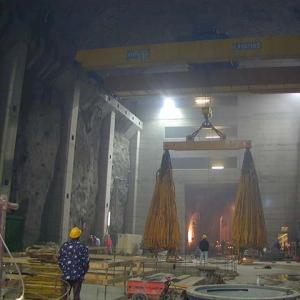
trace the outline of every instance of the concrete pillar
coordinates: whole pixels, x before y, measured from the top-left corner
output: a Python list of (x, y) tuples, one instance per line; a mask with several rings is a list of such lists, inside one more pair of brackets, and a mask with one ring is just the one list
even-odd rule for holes
[[(300, 145), (298, 142), (298, 164), (297, 181), (297, 193), (296, 197), (295, 214), (295, 224), (296, 240), (297, 238), (300, 242)], [(299, 143), (300, 141), (300, 137), (299, 138)], [(300, 131), (299, 134), (300, 135)]]
[(68, 130), (67, 143), (65, 148), (66, 154), (66, 158), (64, 170), (63, 187), (63, 191), (62, 195), (63, 199), (62, 209), (61, 232), (61, 242), (65, 241), (68, 238), (70, 215), (71, 192), (72, 186), (73, 169), (76, 137), (77, 124), (80, 96), (80, 86), (78, 81), (75, 81), (74, 86), (74, 91), (72, 96), (71, 105), (71, 110), (68, 121)]
[(115, 128), (115, 112), (112, 111), (104, 118), (101, 130), (101, 139), (100, 162), (100, 173), (99, 194), (96, 205), (95, 230), (95, 234), (101, 236), (107, 233), (110, 203), (111, 194), (112, 172), (113, 152), (113, 148)]
[(0, 193), (5, 194), (9, 199), (12, 176), (12, 171), (13, 165), (19, 114), (23, 84), (24, 74), (27, 52), (27, 44), (24, 42), (19, 42), (2, 57), (0, 63), (1, 68), (0, 73)]
[(127, 233), (135, 233), (136, 221), (136, 206), (137, 196), (138, 174), (139, 159), (140, 141), (140, 130), (138, 130), (133, 136), (130, 141), (130, 169), (131, 169), (129, 181), (128, 200), (128, 204), (126, 210), (126, 221), (125, 228)]
[(185, 202), (185, 184), (176, 182), (175, 185), (176, 197), (176, 201), (177, 213), (179, 221), (181, 237), (180, 246), (180, 252), (185, 254), (186, 250), (186, 234), (187, 236), (186, 227), (186, 221)]

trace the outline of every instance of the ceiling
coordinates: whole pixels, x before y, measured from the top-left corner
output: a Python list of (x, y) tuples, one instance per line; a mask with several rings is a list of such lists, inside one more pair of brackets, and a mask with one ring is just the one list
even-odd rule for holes
[(213, 0), (161, 0), (158, 5), (154, 5), (152, 1), (144, 0), (135, 1), (123, 0), (1, 0), (7, 8), (16, 10), (21, 19), (26, 20), (32, 24), (36, 32), (46, 35), (52, 40), (56, 42), (60, 52), (65, 56), (74, 56), (75, 50), (147, 43), (155, 43), (175, 41), (206, 39), (229, 36), (229, 37), (275, 35), (300, 34), (300, 0), (229, 0), (225, 1)]

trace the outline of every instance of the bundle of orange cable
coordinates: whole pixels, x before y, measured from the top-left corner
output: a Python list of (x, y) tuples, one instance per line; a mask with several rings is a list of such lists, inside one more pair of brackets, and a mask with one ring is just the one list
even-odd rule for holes
[(248, 248), (261, 249), (266, 245), (266, 233), (264, 217), (257, 175), (251, 153), (249, 149), (246, 149), (244, 157), (240, 180), (236, 197), (234, 214), (233, 219), (233, 243), (238, 250)]
[(180, 238), (180, 234), (175, 197), (175, 189), (172, 172), (172, 166), (169, 151), (166, 150), (163, 155), (160, 169), (157, 171), (155, 187), (145, 226), (144, 235), (143, 246), (145, 249), (156, 250), (174, 250), (178, 249)]

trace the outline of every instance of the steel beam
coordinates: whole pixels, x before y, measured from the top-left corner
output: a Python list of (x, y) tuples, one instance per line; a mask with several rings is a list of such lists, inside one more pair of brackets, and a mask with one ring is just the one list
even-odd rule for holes
[(19, 113), (20, 109), (24, 75), (26, 58), (27, 56), (27, 43), (23, 42), (19, 42), (2, 58), (3, 60), (1, 65), (0, 92), (0, 97), (2, 102), (0, 105), (1, 110), (0, 113), (0, 193), (5, 194), (9, 199), (12, 178), (12, 174), (14, 157), (17, 131), (19, 118)]
[(166, 64), (181, 64), (202, 63), (230, 61), (238, 61), (252, 59), (275, 59), (296, 58), (300, 57), (300, 36), (282, 36), (280, 37), (247, 37), (243, 38), (181, 42), (174, 43), (152, 44), (131, 46), (85, 50), (78, 51), (76, 55), (76, 59), (84, 68), (91, 69), (95, 69), (136, 67), (141, 67)]
[(75, 150), (76, 136), (78, 115), (80, 96), (80, 86), (79, 81), (75, 81), (74, 85), (74, 89), (73, 96), (71, 103), (71, 110), (68, 122), (68, 139), (66, 147), (66, 164), (64, 170), (63, 195), (62, 216), (61, 238), (61, 242), (65, 241), (68, 237), (70, 216), (70, 209), (72, 186), (73, 170)]
[(207, 92), (261, 92), (283, 92), (300, 91), (300, 67), (278, 67), (274, 68), (262, 68), (240, 69), (224, 69), (187, 72), (165, 73), (108, 77), (104, 79), (104, 84), (105, 88), (119, 96), (137, 96), (153, 94), (159, 94), (163, 91), (172, 91), (178, 93), (198, 93), (204, 90)]
[[(17, 210), (19, 207), (19, 205), (15, 203), (9, 202), (6, 195), (1, 195), (0, 193), (0, 232), (3, 239), (4, 241), (5, 239), (6, 219), (7, 211), (10, 210)], [(4, 250), (3, 248), (4, 246), (1, 240), (0, 243), (0, 299), (3, 299), (3, 293), (2, 293), (4, 289), (2, 288), (4, 285), (4, 280), (5, 278), (3, 270), (3, 257)]]
[(100, 155), (100, 167), (101, 173), (99, 187), (99, 194), (96, 204), (95, 233), (99, 236), (102, 236), (107, 233), (108, 229), (108, 222), (110, 206), (111, 191), (112, 175), (113, 151), (114, 136), (115, 130), (115, 112), (113, 111), (107, 115), (103, 121), (103, 124), (101, 128), (101, 143), (102, 143)]
[(218, 141), (165, 141), (163, 142), (163, 146), (164, 150), (188, 151), (199, 150), (238, 150), (248, 148), (252, 147), (251, 146), (251, 141), (249, 140), (220, 140)]
[(138, 118), (124, 106), (118, 101), (117, 101), (115, 97), (107, 95), (104, 95), (104, 99), (106, 103), (107, 103), (111, 106), (113, 110), (119, 113), (124, 116), (140, 129), (144, 128), (143, 127), (143, 122)]
[(140, 140), (140, 131), (138, 130), (130, 140), (130, 165), (131, 169), (129, 181), (128, 200), (128, 205), (126, 213), (126, 232), (135, 234), (136, 220), (136, 206), (137, 196), (138, 174), (139, 162)]
[[(103, 94), (103, 90), (99, 89), (99, 87), (95, 82), (90, 80), (87, 76), (83, 76), (82, 79), (89, 87), (91, 90), (93, 95), (97, 95), (97, 98), (101, 106), (103, 101), (108, 105), (104, 108), (102, 108), (104, 114), (109, 111), (113, 110), (115, 112), (120, 114), (130, 121), (132, 123), (138, 128), (141, 129), (143, 128), (143, 122), (134, 114), (124, 106), (118, 101), (118, 97), (111, 95)], [(88, 106), (89, 105), (89, 101), (85, 102), (87, 103), (81, 103), (82, 107)]]

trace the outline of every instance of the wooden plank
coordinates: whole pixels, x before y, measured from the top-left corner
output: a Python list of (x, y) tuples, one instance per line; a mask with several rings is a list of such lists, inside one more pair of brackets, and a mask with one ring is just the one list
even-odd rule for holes
[(4, 257), (3, 260), (4, 263), (12, 263), (16, 262), (18, 264), (23, 264), (27, 265), (28, 264), (39, 263), (39, 261), (40, 260), (26, 257), (16, 257), (13, 259), (12, 259), (9, 257)]
[(124, 273), (124, 269), (120, 270), (105, 270), (93, 269), (89, 269), (88, 273), (91, 274), (93, 274), (112, 276), (120, 274), (123, 275)]
[[(115, 260), (120, 260), (129, 261), (140, 262), (153, 261), (155, 260), (150, 258), (139, 256), (125, 256), (117, 255), (116, 257), (115, 255)], [(103, 254), (90, 254), (89, 256), (91, 260), (108, 260), (112, 261), (114, 260), (114, 256), (113, 255)]]
[(128, 266), (132, 266), (133, 264), (133, 262), (129, 261), (104, 261), (102, 262), (100, 261), (96, 263), (90, 262), (98, 269), (106, 269), (121, 266), (123, 267)]
[(251, 141), (249, 140), (220, 140), (216, 141), (165, 141), (163, 142), (163, 146), (164, 150), (186, 151), (199, 150), (238, 150), (247, 148), (251, 147)]
[(172, 285), (173, 287), (180, 288), (188, 288), (193, 286), (196, 285), (203, 283), (204, 280), (205, 282), (205, 277), (193, 276), (190, 277), (180, 281), (173, 284)]

